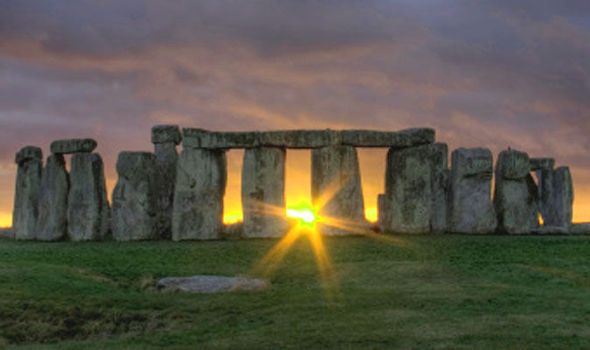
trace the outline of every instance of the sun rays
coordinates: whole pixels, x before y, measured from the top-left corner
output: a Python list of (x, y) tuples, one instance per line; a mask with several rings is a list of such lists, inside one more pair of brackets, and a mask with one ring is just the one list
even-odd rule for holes
[(343, 186), (342, 182), (333, 182), (326, 189), (315, 201), (315, 205), (303, 202), (288, 208), (275, 206), (260, 202), (250, 203), (251, 208), (258, 212), (273, 216), (283, 217), (290, 222), (290, 230), (252, 267), (251, 274), (264, 277), (271, 277), (279, 267), (295, 243), (301, 239), (307, 239), (311, 246), (320, 281), (326, 297), (332, 299), (339, 294), (339, 286), (334, 268), (324, 240), (325, 232), (321, 229), (327, 226), (345, 231), (355, 235), (362, 236), (385, 243), (400, 246), (406, 246), (405, 240), (377, 233), (372, 230), (368, 221), (353, 220), (322, 215), (322, 210), (339, 192)]

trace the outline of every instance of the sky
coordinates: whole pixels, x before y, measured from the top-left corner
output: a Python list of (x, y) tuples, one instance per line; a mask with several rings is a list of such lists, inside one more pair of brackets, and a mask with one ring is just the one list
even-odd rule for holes
[[(109, 192), (118, 179), (114, 167), (118, 152), (125, 150), (151, 150), (150, 131), (153, 124), (174, 123), (182, 126), (230, 131), (305, 128), (357, 128), (396, 130), (412, 127), (435, 127), (438, 141), (448, 143), (451, 150), (458, 147), (488, 147), (496, 154), (509, 147), (528, 152), (531, 157), (555, 157), (559, 166), (571, 166), (575, 189), (574, 221), (590, 221), (590, 1), (584, 0), (403, 0), (197, 0), (74, 0), (0, 0), (0, 226), (10, 226), (16, 168), (13, 155), (24, 145), (39, 145), (47, 156), (50, 141), (61, 138), (92, 137), (100, 143), (97, 150), (104, 158)], [(385, 150), (359, 150), (366, 209), (375, 211), (376, 195), (384, 190)], [(309, 197), (309, 151), (289, 151), (287, 155), (287, 204)], [(241, 151), (228, 153), (229, 180), (225, 204), (228, 219), (239, 217)]]

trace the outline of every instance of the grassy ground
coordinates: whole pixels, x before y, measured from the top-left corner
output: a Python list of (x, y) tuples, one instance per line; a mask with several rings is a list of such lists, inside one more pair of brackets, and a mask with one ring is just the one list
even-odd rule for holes
[(31, 349), (144, 349), (166, 347), (174, 349), (196, 348), (201, 349), (327, 348), (346, 349), (413, 348), (565, 349), (590, 348), (590, 237), (427, 236), (397, 236), (394, 243), (356, 237), (324, 240), (335, 272), (324, 286), (320, 281), (310, 244), (304, 240), (297, 243), (271, 277), (273, 285), (270, 291), (203, 295), (159, 292), (152, 287), (159, 277), (201, 274), (244, 275), (277, 242), (269, 240), (176, 243), (170, 242), (118, 243), (41, 243), (0, 240), (0, 347)]

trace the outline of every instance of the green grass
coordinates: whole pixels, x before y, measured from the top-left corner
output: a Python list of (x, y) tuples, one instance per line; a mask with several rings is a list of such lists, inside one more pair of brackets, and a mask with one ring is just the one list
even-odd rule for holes
[(197, 274), (247, 275), (254, 265), (277, 241), (267, 240), (203, 242), (79, 243), (41, 243), (0, 240), (0, 347), (26, 349), (145, 349), (166, 347), (173, 349), (269, 349), (298, 348), (371, 349), (392, 348), (439, 349), (486, 348), (491, 349), (590, 348), (590, 237), (451, 236), (398, 236), (395, 244), (358, 237), (325, 239), (326, 248), (332, 261), (334, 274), (324, 286), (320, 281), (310, 244), (304, 240), (297, 243), (271, 277), (272, 289), (262, 292), (241, 292), (211, 295), (194, 295), (179, 293), (163, 293), (153, 288), (154, 281), (164, 276), (185, 276)]

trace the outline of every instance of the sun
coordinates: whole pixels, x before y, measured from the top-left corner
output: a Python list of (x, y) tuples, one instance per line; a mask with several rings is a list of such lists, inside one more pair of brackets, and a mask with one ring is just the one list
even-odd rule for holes
[(288, 208), (286, 211), (286, 216), (290, 218), (297, 219), (299, 220), (299, 224), (303, 226), (312, 226), (316, 224), (317, 218), (316, 212), (312, 206), (308, 204), (302, 203), (292, 208)]

